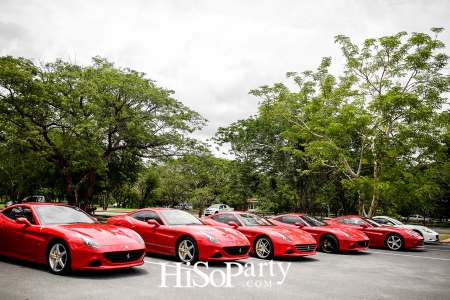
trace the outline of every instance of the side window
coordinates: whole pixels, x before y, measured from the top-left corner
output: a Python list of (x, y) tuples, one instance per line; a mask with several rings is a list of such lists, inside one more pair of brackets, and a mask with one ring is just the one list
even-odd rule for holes
[(294, 225), (298, 222), (305, 226), (304, 222), (299, 218), (298, 217), (290, 216), (286, 216), (278, 218), (275, 219), (283, 223)]
[(378, 218), (373, 220), (375, 220), (375, 221), (381, 224), (386, 225), (384, 224), (388, 224), (392, 225), (393, 224), (389, 221), (384, 219)]
[(358, 226), (361, 224), (362, 220), (358, 218), (349, 218), (351, 219), (347, 219), (347, 220), (348, 223), (346, 224)]
[(6, 217), (10, 219), (15, 220), (15, 214), (13, 213), (12, 212), (13, 209), (7, 209), (6, 211), (6, 209), (2, 211), (2, 214)]
[(216, 221), (224, 224), (228, 224), (228, 222), (232, 221), (237, 222), (235, 223), (239, 226), (243, 226), (242, 225), (235, 216), (234, 216), (230, 214), (220, 214), (215, 216), (212, 218)]
[(24, 217), (24, 212), (22, 207), (16, 207), (12, 209), (11, 208), (10, 214), (10, 218), (14, 220), (21, 217)]
[(156, 212), (152, 211), (145, 211), (144, 214), (144, 221), (146, 222), (151, 219), (153, 219), (157, 221), (160, 225), (164, 225), (162, 221), (159, 217)]
[(33, 214), (30, 208), (26, 207), (23, 207), (19, 206), (2, 212), (5, 216), (12, 220), (16, 220), (18, 218), (27, 218), (30, 223), (32, 224), (36, 224)]
[(139, 221), (145, 222), (145, 218), (144, 213), (143, 211), (138, 211), (140, 212), (137, 212), (129, 216)]
[(34, 225), (36, 224), (33, 214), (30, 208), (24, 208), (23, 213), (25, 218), (27, 218), (30, 223)]

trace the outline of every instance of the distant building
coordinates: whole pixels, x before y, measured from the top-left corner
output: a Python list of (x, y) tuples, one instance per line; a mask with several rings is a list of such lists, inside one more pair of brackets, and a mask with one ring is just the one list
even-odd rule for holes
[(252, 212), (256, 211), (257, 207), (258, 209), (259, 200), (255, 198), (253, 198), (248, 200), (248, 204), (247, 211)]

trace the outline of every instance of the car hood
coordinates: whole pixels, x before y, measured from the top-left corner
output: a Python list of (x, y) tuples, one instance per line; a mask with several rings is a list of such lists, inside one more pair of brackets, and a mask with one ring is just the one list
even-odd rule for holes
[(98, 224), (69, 224), (65, 225), (57, 225), (67, 234), (80, 234), (86, 237), (91, 238), (101, 245), (115, 245), (123, 243), (139, 243), (137, 239), (137, 235), (131, 230), (127, 228), (110, 225)]
[(205, 238), (204, 233), (208, 234), (220, 240), (221, 244), (224, 246), (249, 246), (250, 244), (249, 240), (241, 233), (233, 229), (224, 227), (216, 227), (205, 225), (179, 225), (183, 227), (184, 231), (200, 238)]
[(287, 237), (295, 244), (316, 244), (316, 240), (308, 233), (305, 231), (300, 229), (284, 228), (280, 226), (255, 226), (253, 227), (247, 227), (247, 229), (252, 230), (259, 231), (259, 232), (268, 234), (272, 236), (279, 237), (280, 239), (279, 233)]
[(356, 240), (364, 240), (368, 239), (367, 235), (361, 231), (355, 228), (342, 226), (338, 226), (330, 225), (329, 228), (333, 230), (344, 232), (350, 235)]
[(413, 230), (427, 230), (431, 232), (431, 234), (438, 234), (438, 233), (431, 229), (427, 227), (418, 225), (395, 225), (395, 227), (408, 229)]

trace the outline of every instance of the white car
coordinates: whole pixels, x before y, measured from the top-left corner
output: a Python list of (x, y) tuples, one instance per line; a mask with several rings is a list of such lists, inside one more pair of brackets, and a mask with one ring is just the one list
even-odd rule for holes
[(414, 231), (418, 233), (424, 238), (424, 242), (439, 242), (439, 234), (436, 232), (432, 230), (427, 227), (418, 225), (412, 225), (404, 224), (401, 222), (393, 218), (386, 216), (376, 216), (372, 218), (377, 222), (382, 225), (385, 225), (397, 227), (409, 229)]
[(225, 204), (214, 204), (204, 210), (204, 215), (207, 216), (217, 213), (222, 212), (230, 211), (234, 211), (234, 208), (232, 208)]

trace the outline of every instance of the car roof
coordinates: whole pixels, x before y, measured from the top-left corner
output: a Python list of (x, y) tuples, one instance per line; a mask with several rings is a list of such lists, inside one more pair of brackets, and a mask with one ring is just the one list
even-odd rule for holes
[(62, 206), (75, 207), (75, 206), (67, 204), (68, 203), (50, 202), (26, 202), (22, 203), (23, 202), (19, 203), (9, 206), (6, 208), (5, 209), (12, 207), (21, 206), (30, 206), (34, 207), (41, 206)]
[(308, 214), (302, 213), (288, 213), (286, 214), (282, 214), (274, 216), (272, 217), (274, 218), (282, 216), (308, 216)]

